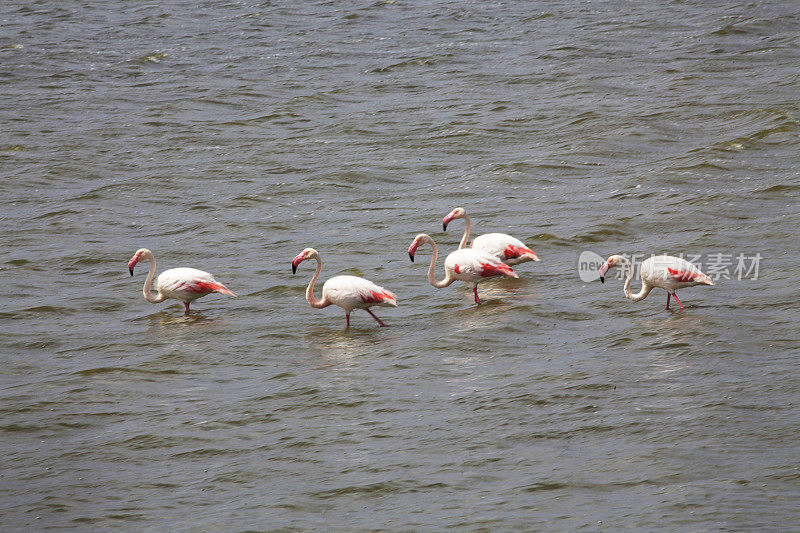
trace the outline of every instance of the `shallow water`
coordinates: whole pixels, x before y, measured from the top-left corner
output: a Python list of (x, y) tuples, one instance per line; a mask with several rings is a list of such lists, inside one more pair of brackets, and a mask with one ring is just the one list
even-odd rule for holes
[[(798, 262), (800, 6), (794, 2), (641, 3), (617, 2), (370, 2), (164, 2), (159, 4), (15, 2), (0, 5), (0, 192), (3, 196), (2, 392), (0, 501), (3, 529), (254, 530), (689, 530), (782, 531), (798, 523), (798, 478)], [(426, 281), (428, 247), (410, 264), (405, 250), (418, 232), (430, 233), (445, 254), (459, 243), (463, 220), (441, 232), (441, 219), (460, 204), (472, 215), (474, 234), (508, 231), (535, 249), (542, 261), (516, 266), (521, 279), (483, 282), (479, 308), (463, 284), (435, 290)], [(621, 279), (584, 283), (578, 275), (578, 256), (587, 249), (600, 254), (700, 254), (706, 273), (721, 253), (730, 278), (679, 293), (686, 309), (665, 311), (663, 290), (636, 304), (623, 299)], [(310, 309), (303, 296), (314, 263), (291, 274), (291, 259), (308, 245), (321, 251), (324, 279), (340, 273), (362, 275), (397, 293), (399, 307), (374, 309), (391, 327), (381, 328), (363, 311), (354, 311), (348, 330), (340, 308)], [(147, 264), (130, 277), (125, 263), (140, 246), (154, 250), (160, 269), (187, 265), (212, 272), (240, 297), (207, 296), (184, 318), (181, 303), (149, 305), (140, 295)], [(736, 258), (760, 256), (758, 276), (736, 276)]]

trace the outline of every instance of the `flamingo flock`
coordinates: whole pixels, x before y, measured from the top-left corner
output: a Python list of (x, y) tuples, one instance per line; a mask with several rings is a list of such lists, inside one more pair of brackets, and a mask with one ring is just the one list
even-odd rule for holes
[[(431, 244), (432, 252), (427, 277), (433, 287), (444, 288), (458, 281), (464, 282), (472, 289), (475, 303), (481, 305), (477, 284), (492, 278), (519, 278), (511, 266), (539, 259), (535, 252), (520, 240), (504, 233), (490, 233), (478, 236), (469, 244), (471, 222), (464, 208), (459, 207), (452, 210), (442, 221), (444, 231), (454, 219), (465, 219), (465, 230), (458, 248), (446, 256), (444, 263), (444, 278), (437, 280), (435, 274), (438, 252), (436, 242), (424, 232), (415, 237), (408, 249), (409, 258), (414, 262), (418, 250), (422, 245)], [(316, 260), (316, 269), (306, 289), (306, 299), (311, 306), (318, 309), (335, 305), (345, 310), (346, 326), (350, 327), (350, 313), (356, 309), (363, 309), (373, 317), (382, 328), (387, 325), (369, 309), (374, 306), (397, 307), (397, 299), (394, 293), (362, 277), (347, 275), (333, 276), (323, 284), (321, 300), (315, 297), (314, 288), (323, 267), (319, 252), (312, 248), (306, 248), (292, 259), (292, 274), (304, 260)], [(677, 290), (698, 285), (714, 285), (710, 277), (703, 273), (693, 264), (681, 258), (666, 255), (654, 256), (643, 261), (640, 268), (642, 287), (638, 293), (632, 294), (630, 288), (633, 276), (633, 264), (622, 255), (611, 255), (598, 270), (600, 281), (604, 283), (606, 274), (613, 267), (627, 268), (627, 276), (623, 289), (624, 296), (631, 301), (643, 300), (655, 287), (667, 291), (666, 309), (669, 310), (672, 297), (682, 310), (683, 306), (676, 293)], [(158, 303), (168, 299), (176, 299), (184, 303), (186, 316), (190, 313), (190, 303), (198, 298), (214, 293), (237, 296), (209, 273), (192, 268), (172, 268), (161, 273), (156, 280), (156, 295), (151, 290), (156, 268), (156, 259), (150, 250), (143, 248), (137, 251), (127, 264), (132, 277), (137, 263), (150, 260), (150, 269), (143, 286), (143, 296), (148, 302)]]

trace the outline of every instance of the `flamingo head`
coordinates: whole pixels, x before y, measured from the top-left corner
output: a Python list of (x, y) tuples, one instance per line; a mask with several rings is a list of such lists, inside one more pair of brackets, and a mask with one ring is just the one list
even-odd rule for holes
[(295, 274), (298, 266), (303, 260), (312, 258), (318, 255), (318, 253), (315, 249), (311, 248), (306, 248), (300, 253), (292, 259), (292, 268), (293, 274)]
[(143, 249), (139, 249), (129, 261), (128, 264), (129, 271), (131, 276), (133, 276), (134, 267), (140, 260), (152, 258), (152, 253), (150, 250), (142, 248)]
[(408, 253), (411, 261), (414, 262), (415, 253), (421, 244), (428, 242), (432, 242), (432, 239), (426, 234), (418, 234), (415, 238), (411, 244), (408, 249)]
[(463, 218), (467, 215), (465, 209), (461, 207), (457, 207), (450, 212), (443, 220), (443, 230), (446, 231), (448, 224), (453, 220), (459, 218)]
[(625, 259), (621, 256), (617, 255), (611, 255), (600, 268), (599, 271), (600, 279), (601, 283), (604, 283), (606, 273), (611, 267), (618, 266)]

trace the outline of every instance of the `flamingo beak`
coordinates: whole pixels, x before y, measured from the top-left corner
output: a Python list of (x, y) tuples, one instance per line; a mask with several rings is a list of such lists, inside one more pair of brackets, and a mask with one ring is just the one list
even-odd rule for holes
[(607, 261), (600, 267), (599, 271), (600, 279), (601, 283), (604, 283), (605, 275), (608, 270), (609, 270), (610, 266), (609, 262)]
[(297, 269), (297, 266), (304, 260), (304, 256), (302, 252), (301, 254), (299, 254), (293, 259), (292, 264), (292, 270), (293, 274), (295, 274)]
[(129, 271), (131, 276), (133, 276), (134, 270), (135, 265), (137, 264), (139, 259), (138, 256), (134, 256), (129, 262), (128, 265)]
[(414, 262), (414, 258), (416, 250), (419, 246), (416, 240), (411, 245), (408, 250), (408, 254), (411, 261), (412, 262)]
[(454, 217), (453, 217), (452, 213), (448, 215), (443, 219), (443, 231), (446, 231), (447, 229), (448, 224), (452, 221)]

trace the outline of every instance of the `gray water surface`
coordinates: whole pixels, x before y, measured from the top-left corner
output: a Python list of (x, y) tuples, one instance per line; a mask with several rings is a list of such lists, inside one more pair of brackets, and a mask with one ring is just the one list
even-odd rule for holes
[[(366, 1), (351, 2), (4, 2), (0, 7), (0, 154), (2, 309), (0, 313), (0, 522), (4, 531), (44, 530), (227, 531), (255, 530), (456, 531), (788, 531), (800, 524), (799, 365), (800, 15), (798, 2)], [(474, 234), (506, 231), (532, 246), (542, 261), (517, 266), (518, 280), (488, 281), (480, 286), (481, 307), (463, 283), (436, 290), (425, 279), (430, 249), (421, 249), (412, 265), (405, 253), (416, 233), (430, 233), (445, 254), (458, 246), (463, 220), (441, 232), (441, 218), (460, 205), (472, 215)], [(707, 272), (714, 256), (731, 262), (713, 286), (679, 291), (686, 309), (665, 311), (663, 290), (636, 304), (623, 298), (621, 279), (584, 283), (578, 275), (578, 256), (588, 250), (601, 254), (699, 254)], [(399, 307), (374, 309), (391, 327), (381, 329), (364, 311), (355, 311), (346, 330), (341, 308), (312, 309), (303, 298), (313, 262), (291, 274), (291, 259), (306, 246), (320, 250), (324, 279), (343, 273), (366, 277), (398, 294)], [(141, 295), (147, 264), (130, 277), (125, 263), (142, 246), (154, 251), (160, 270), (185, 265), (210, 271), (240, 297), (212, 295), (195, 302), (189, 318), (178, 301), (149, 305)], [(758, 275), (736, 276), (735, 258), (760, 256)]]

